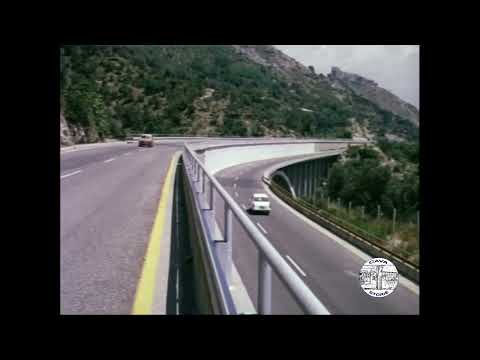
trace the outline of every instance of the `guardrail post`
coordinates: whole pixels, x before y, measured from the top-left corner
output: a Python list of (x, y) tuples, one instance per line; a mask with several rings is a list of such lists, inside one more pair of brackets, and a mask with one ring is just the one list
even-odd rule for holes
[(224, 271), (229, 284), (231, 280), (232, 266), (232, 251), (233, 243), (232, 245), (233, 240), (232, 223), (232, 211), (230, 207), (225, 202), (224, 223), (224, 242), (225, 247), (224, 264)]
[(199, 182), (201, 177), (200, 174), (202, 170), (200, 166), (199, 167), (197, 163), (197, 171), (195, 179), (196, 185), (195, 183), (196, 188), (196, 192), (199, 193), (200, 191), (200, 186)]
[(258, 313), (262, 315), (267, 315), (271, 314), (271, 302), (272, 280), (272, 270), (270, 266), (260, 251), (259, 253), (258, 276), (259, 276), (258, 295)]
[(214, 209), (214, 187), (212, 181), (209, 181), (210, 185), (209, 203), (209, 209), (213, 211)]
[(202, 171), (202, 191), (201, 191), (203, 195), (205, 192), (205, 182), (206, 176), (204, 171)]

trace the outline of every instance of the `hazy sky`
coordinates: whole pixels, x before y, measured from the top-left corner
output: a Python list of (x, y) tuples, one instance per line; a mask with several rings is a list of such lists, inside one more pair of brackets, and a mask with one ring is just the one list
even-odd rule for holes
[(375, 81), (380, 86), (390, 91), (405, 101), (419, 107), (419, 45), (273, 45), (286, 54), (294, 58), (306, 66), (313, 65), (317, 74), (322, 73), (326, 75), (331, 72), (331, 66), (337, 66), (343, 71), (355, 73)]

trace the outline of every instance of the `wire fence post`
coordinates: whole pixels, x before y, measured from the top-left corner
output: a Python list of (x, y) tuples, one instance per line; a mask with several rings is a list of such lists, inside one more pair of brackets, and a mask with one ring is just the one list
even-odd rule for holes
[(393, 208), (393, 218), (392, 233), (392, 240), (395, 233), (396, 217), (396, 208)]
[(417, 211), (417, 245), (419, 245), (420, 231), (419, 216), (419, 211)]
[(349, 203), (348, 214), (350, 217), (351, 211), (351, 201)]
[(380, 211), (380, 205), (377, 205), (377, 219), (379, 222), (380, 218), (380, 213), (381, 209)]
[(331, 198), (327, 197), (327, 209), (329, 209), (330, 205), (330, 199)]
[(362, 208), (362, 219), (366, 218), (365, 217), (365, 206), (364, 205), (360, 208)]

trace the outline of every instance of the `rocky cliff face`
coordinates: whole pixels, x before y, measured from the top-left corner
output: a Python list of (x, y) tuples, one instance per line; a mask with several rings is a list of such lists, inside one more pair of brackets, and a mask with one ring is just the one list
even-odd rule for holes
[(316, 75), (313, 69), (305, 66), (296, 60), (290, 57), (274, 47), (270, 45), (232, 45), (238, 52), (244, 55), (252, 61), (277, 71), (287, 79), (292, 82), (302, 82), (309, 81), (309, 79), (321, 79), (323, 75)]
[(74, 125), (68, 124), (64, 117), (62, 113), (60, 113), (60, 146), (69, 146), (75, 144), (92, 142), (96, 139), (89, 139), (84, 129), (80, 127)]
[(357, 95), (370, 101), (382, 109), (409, 120), (417, 126), (419, 125), (419, 112), (414, 106), (404, 101), (395, 95), (379, 86), (376, 82), (356, 74), (344, 72), (339, 67), (332, 67), (332, 71), (327, 77), (322, 74), (316, 74), (312, 66), (307, 67), (273, 47), (264, 45), (232, 45), (236, 50), (255, 62), (277, 71), (285, 78), (292, 83), (298, 83), (305, 87), (318, 86), (322, 86), (332, 91), (338, 90), (340, 92), (337, 97), (341, 96), (342, 92), (348, 91), (352, 91)]
[(332, 72), (328, 74), (328, 78), (331, 82), (334, 88), (353, 91), (355, 94), (365, 98), (375, 104), (382, 109), (409, 120), (416, 125), (419, 126), (419, 112), (414, 106), (402, 100), (398, 97), (390, 92), (378, 86), (379, 85), (375, 82), (356, 74), (344, 72), (337, 67), (332, 67)]

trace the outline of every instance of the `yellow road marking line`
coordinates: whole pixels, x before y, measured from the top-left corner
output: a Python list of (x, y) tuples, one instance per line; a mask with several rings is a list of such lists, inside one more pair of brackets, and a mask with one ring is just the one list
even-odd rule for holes
[(171, 160), (165, 179), (154, 224), (152, 229), (140, 279), (138, 285), (132, 310), (132, 314), (137, 315), (152, 314), (152, 307), (153, 303), (156, 273), (159, 256), (160, 242), (163, 231), (166, 215), (166, 207), (173, 176), (175, 173), (175, 167), (173, 166), (177, 157), (174, 155)]

